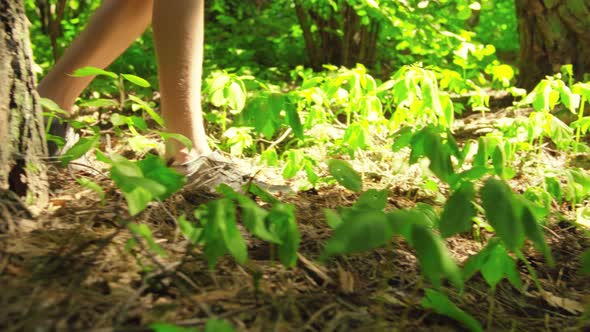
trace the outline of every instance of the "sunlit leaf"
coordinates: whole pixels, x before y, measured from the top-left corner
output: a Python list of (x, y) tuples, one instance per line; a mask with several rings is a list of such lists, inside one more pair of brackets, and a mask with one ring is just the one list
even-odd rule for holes
[(72, 76), (77, 77), (96, 76), (101, 75), (110, 77), (114, 79), (118, 79), (118, 75), (112, 72), (104, 70), (99, 68), (92, 67), (88, 66), (90, 67), (85, 67), (75, 70)]
[(129, 74), (121, 74), (122, 77), (126, 80), (138, 86), (142, 87), (147, 88), (151, 86), (149, 82), (146, 80), (142, 78), (135, 75)]
[(76, 178), (76, 180), (80, 185), (93, 191), (97, 194), (102, 201), (104, 201), (106, 194), (103, 188), (97, 183), (87, 178)]
[(155, 240), (153, 236), (152, 232), (148, 225), (144, 224), (129, 223), (128, 228), (133, 232), (142, 238), (146, 241), (150, 250), (162, 257), (166, 257), (167, 253)]
[(135, 103), (142, 109), (147, 113), (148, 113), (153, 120), (160, 126), (164, 127), (164, 122), (162, 118), (149, 106), (150, 105), (137, 97), (129, 94), (128, 98)]
[(60, 160), (63, 166), (67, 165), (71, 162), (80, 158), (92, 149), (98, 145), (100, 141), (100, 136), (96, 134), (95, 136), (80, 138), (79, 141), (66, 151), (63, 154), (60, 158)]
[(99, 108), (104, 107), (118, 107), (119, 103), (117, 101), (110, 99), (106, 99), (100, 98), (98, 99), (93, 99), (84, 101), (79, 104), (80, 107), (95, 107)]

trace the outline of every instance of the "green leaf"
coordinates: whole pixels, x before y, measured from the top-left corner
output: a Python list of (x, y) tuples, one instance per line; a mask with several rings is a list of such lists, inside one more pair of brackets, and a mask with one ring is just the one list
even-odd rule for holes
[(76, 77), (97, 76), (101, 75), (110, 77), (114, 79), (118, 79), (118, 75), (112, 72), (104, 70), (99, 68), (93, 67), (87, 66), (89, 67), (84, 67), (76, 70), (72, 75), (72, 76)]
[(384, 245), (389, 242), (394, 233), (393, 229), (385, 214), (380, 211), (362, 210), (360, 211), (354, 211), (346, 216), (342, 222), (333, 232), (325, 247), (322, 257), (326, 258), (335, 255), (359, 252), (370, 250)]
[(157, 133), (161, 136), (164, 141), (168, 141), (172, 139), (173, 139), (179, 142), (189, 150), (189, 151), (193, 149), (193, 142), (187, 137), (181, 134), (157, 131)]
[(85, 101), (79, 104), (80, 107), (95, 107), (99, 108), (106, 107), (119, 107), (119, 103), (117, 101), (110, 99), (106, 99), (100, 98), (98, 99), (93, 99)]
[(242, 85), (238, 82), (234, 81), (227, 85), (226, 85), (223, 91), (224, 97), (227, 104), (235, 115), (243, 110), (246, 103), (246, 92), (242, 89)]
[(502, 279), (507, 278), (510, 283), (517, 289), (521, 289), (522, 285), (515, 260), (510, 256), (498, 238), (492, 238), (486, 246), (477, 254), (469, 258), (464, 267), (463, 275), (465, 281), (469, 280), (477, 271), (480, 271), (485, 280), (493, 290), (496, 286)]
[(345, 147), (347, 147), (350, 155), (353, 156), (355, 151), (359, 149), (366, 149), (369, 145), (369, 129), (367, 123), (361, 123), (355, 122), (348, 126), (345, 131), (342, 143)]
[(237, 227), (236, 220), (236, 211), (235, 206), (231, 200), (227, 199), (222, 199), (211, 202), (211, 212), (213, 220), (208, 220), (217, 224), (224, 242), (227, 249), (239, 264), (244, 264), (247, 259), (247, 246)]
[(129, 94), (128, 98), (135, 103), (142, 109), (147, 113), (148, 113), (153, 120), (160, 126), (164, 127), (164, 122), (162, 118), (149, 106), (150, 105), (137, 97)]
[(333, 229), (337, 228), (341, 225), (343, 221), (339, 214), (332, 210), (328, 209), (323, 209), (327, 224)]
[(223, 239), (216, 216), (219, 213), (223, 218), (223, 211), (217, 211), (219, 207), (213, 201), (205, 205), (203, 209), (203, 214), (200, 216), (202, 224), (204, 224), (203, 232), (201, 237), (204, 243), (203, 253), (207, 259), (209, 269), (213, 269), (217, 263), (218, 259), (224, 255), (227, 251), (227, 248)]
[(181, 232), (185, 237), (187, 239), (193, 244), (197, 244), (201, 238), (203, 230), (202, 228), (197, 227), (191, 222), (187, 220), (185, 215), (181, 215), (181, 216), (177, 218), (178, 225)]
[(235, 332), (234, 328), (227, 322), (223, 320), (209, 320), (206, 325), (203, 332)]
[(553, 176), (546, 176), (545, 179), (545, 185), (547, 192), (551, 194), (551, 196), (559, 203), (563, 202), (562, 201), (562, 195), (561, 184), (557, 178)]
[(441, 215), (440, 224), (440, 232), (443, 237), (449, 237), (453, 235), (471, 230), (472, 226), (472, 219), (476, 216), (476, 212), (472, 202), (475, 198), (475, 190), (473, 184), (470, 182), (464, 182), (458, 190), (451, 195), (445, 204), (444, 209)]
[(386, 214), (388, 221), (392, 228), (394, 235), (400, 235), (411, 245), (413, 244), (413, 240), (411, 235), (412, 231), (412, 226), (415, 224), (422, 225), (428, 228), (432, 228), (431, 220), (421, 211), (414, 209), (410, 210), (399, 210), (391, 212)]
[(569, 146), (572, 141), (573, 135), (573, 129), (566, 124), (558, 118), (549, 113), (545, 114), (546, 119), (545, 128), (545, 132), (558, 147), (563, 148)]
[(523, 226), (521, 222), (521, 206), (515, 199), (512, 191), (505, 182), (490, 177), (485, 183), (480, 192), (482, 199), (482, 204), (484, 208), (486, 217), (491, 225), (510, 251), (515, 252), (521, 248), (524, 242), (525, 236)]
[(522, 223), (524, 227), (524, 231), (528, 239), (530, 239), (538, 250), (543, 254), (549, 265), (549, 266), (553, 267), (554, 263), (550, 248), (545, 239), (542, 231), (540, 226), (537, 221), (528, 203), (523, 201), (522, 219)]
[(152, 200), (153, 198), (152, 194), (145, 188), (141, 187), (137, 187), (128, 191), (124, 191), (123, 194), (127, 202), (130, 216), (134, 216), (138, 214), (144, 210)]
[(354, 207), (359, 209), (378, 210), (382, 210), (387, 206), (388, 191), (384, 190), (369, 189), (361, 194), (357, 201), (354, 205)]
[(457, 287), (461, 289), (463, 285), (460, 271), (458, 267), (440, 237), (436, 236), (432, 231), (423, 225), (413, 224), (411, 233), (412, 241), (424, 275), (436, 288), (441, 287), (443, 279), (448, 279)]
[(100, 135), (94, 135), (96, 136), (86, 137), (82, 138), (62, 155), (59, 159), (64, 167), (68, 165), (72, 161), (79, 159), (92, 149), (96, 147), (100, 141)]
[(451, 155), (449, 151), (442, 141), (440, 134), (436, 133), (432, 128), (426, 127), (412, 137), (411, 145), (412, 149), (410, 157), (410, 163), (416, 163), (420, 157), (425, 156), (430, 160), (430, 170), (443, 181), (448, 182), (454, 174), (454, 170), (451, 160)]
[(394, 135), (394, 142), (392, 148), (394, 152), (398, 152), (399, 151), (403, 148), (408, 146), (411, 144), (414, 133), (412, 128), (408, 126), (404, 127), (400, 130)]
[(65, 144), (66, 142), (64, 138), (60, 136), (53, 135), (46, 133), (46, 140), (49, 141), (53, 142), (59, 147), (57, 148), (62, 148)]
[(295, 177), (299, 171), (303, 168), (303, 162), (304, 158), (303, 153), (299, 150), (290, 150), (286, 152), (287, 156), (285, 166), (282, 173), (284, 179), (289, 179)]
[(282, 244), (278, 245), (278, 252), (279, 258), (284, 266), (289, 267), (294, 267), (297, 262), (297, 253), (301, 240), (301, 236), (296, 223), (294, 206), (288, 204), (278, 203), (272, 207), (271, 211), (267, 217), (267, 221), (270, 225), (269, 227), (271, 231), (278, 236)]
[(425, 217), (422, 220), (425, 223), (419, 223), (426, 226), (430, 229), (434, 228), (439, 224), (439, 220), (438, 213), (432, 205), (420, 202), (418, 202), (414, 207), (410, 209), (410, 211), (418, 213)]
[(138, 128), (141, 130), (146, 131), (148, 130), (148, 127), (145, 121), (142, 117), (136, 116), (131, 116), (127, 118), (128, 125)]
[(162, 323), (154, 323), (149, 325), (150, 328), (155, 332), (198, 332), (200, 331), (196, 328), (186, 328), (178, 326), (172, 324)]
[(185, 181), (185, 177), (170, 169), (166, 165), (162, 158), (152, 155), (148, 155), (145, 159), (135, 162), (130, 161), (120, 156), (115, 156), (111, 162), (111, 172), (110, 176), (124, 194), (128, 204), (131, 215), (135, 215), (147, 207), (147, 204), (154, 199), (163, 200), (167, 198), (182, 187)]
[(265, 210), (257, 205), (254, 201), (247, 197), (234, 191), (232, 188), (225, 184), (221, 184), (217, 189), (217, 191), (226, 197), (237, 201), (242, 213), (242, 221), (247, 229), (254, 235), (265, 241), (277, 244), (282, 244), (280, 238), (269, 230), (266, 224), (266, 219), (269, 213)]
[(421, 303), (423, 307), (431, 309), (437, 313), (451, 318), (465, 325), (469, 330), (477, 332), (484, 331), (479, 322), (470, 315), (458, 307), (443, 293), (430, 289), (425, 289), (426, 294)]
[(155, 197), (163, 201), (182, 188), (185, 183), (185, 177), (173, 170), (167, 167), (166, 163), (163, 158), (150, 154), (148, 154), (144, 159), (137, 162), (138, 165), (144, 177), (159, 184), (165, 188), (165, 190), (159, 193), (153, 192)]
[(166, 251), (154, 240), (152, 232), (150, 228), (145, 224), (128, 223), (128, 228), (133, 232), (144, 239), (147, 243), (149, 248), (155, 253), (162, 257), (166, 257), (167, 255)]
[(581, 273), (585, 275), (590, 275), (590, 250), (587, 250), (582, 254), (581, 259), (581, 265), (582, 265), (581, 269)]
[(98, 195), (102, 202), (103, 200), (104, 202), (106, 195), (104, 189), (97, 183), (87, 178), (76, 178), (76, 180), (80, 185), (93, 191)]
[(121, 126), (128, 125), (129, 121), (129, 117), (122, 115), (118, 113), (113, 113), (110, 117), (110, 121), (113, 126), (117, 127)]
[(504, 173), (505, 175), (505, 157), (504, 150), (502, 146), (503, 145), (497, 145), (494, 150), (494, 152), (492, 156), (492, 160), (494, 168), (496, 175), (497, 175), (502, 178), (505, 178)]
[(138, 86), (142, 87), (147, 88), (151, 86), (149, 82), (146, 80), (142, 78), (135, 75), (129, 74), (121, 74), (122, 77), (126, 80)]
[(553, 91), (550, 82), (547, 80), (542, 80), (534, 89), (529, 96), (526, 97), (527, 100), (533, 98), (532, 104), (534, 109), (537, 111), (549, 111), (552, 107), (551, 103), (550, 96)]
[(557, 91), (559, 91), (562, 104), (568, 108), (574, 114), (576, 110), (580, 105), (580, 95), (573, 94), (569, 87), (562, 81), (558, 81), (557, 87)]
[(62, 115), (69, 116), (69, 113), (63, 109), (53, 101), (47, 98), (39, 98), (39, 101), (42, 107), (52, 113), (60, 114)]
[(254, 183), (248, 183), (244, 185), (247, 186), (248, 192), (249, 192), (258, 197), (264, 202), (274, 205), (275, 204), (280, 203), (280, 201), (270, 193), (262, 188), (258, 185)]
[(583, 96), (586, 101), (590, 101), (590, 82), (583, 83), (579, 82), (574, 85), (572, 89), (573, 93)]
[(353, 191), (360, 192), (362, 189), (362, 181), (361, 177), (352, 167), (348, 162), (341, 160), (333, 159), (327, 161), (328, 167), (330, 172), (339, 183), (348, 189)]
[(430, 159), (430, 163), (429, 167), (435, 175), (447, 183), (449, 179), (454, 173), (454, 171), (449, 152), (446, 147), (442, 142), (441, 136), (429, 130), (425, 131), (425, 145), (424, 150), (426, 156)]
[(304, 132), (300, 117), (294, 104), (287, 99), (285, 107), (286, 111), (286, 119), (287, 123), (292, 129), (294, 134), (298, 139), (303, 140), (304, 138)]

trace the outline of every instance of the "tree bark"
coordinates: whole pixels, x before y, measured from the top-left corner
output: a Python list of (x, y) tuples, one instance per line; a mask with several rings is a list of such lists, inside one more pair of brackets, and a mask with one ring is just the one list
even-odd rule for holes
[(21, 197), (27, 205), (34, 208), (43, 206), (47, 203), (48, 192), (46, 168), (42, 161), (47, 154), (44, 133), (42, 111), (36, 91), (35, 75), (32, 70), (33, 61), (28, 32), (28, 23), (21, 0), (0, 0), (0, 80), (0, 144), (0, 233), (8, 214), (14, 214), (14, 204), (10, 207), (6, 207), (7, 201), (1, 199), (8, 196), (5, 192), (10, 191)]
[[(321, 70), (323, 65), (328, 64), (339, 66), (354, 67), (358, 62), (370, 67), (375, 64), (376, 56), (377, 38), (381, 27), (378, 22), (372, 21), (367, 25), (361, 23), (361, 19), (351, 5), (344, 1), (339, 3), (340, 12), (324, 8), (323, 13), (313, 5), (307, 6), (300, 1), (295, 1), (295, 8), (299, 23), (302, 29), (307, 53), (311, 67), (316, 70)], [(327, 6), (326, 4), (320, 3), (316, 6)]]
[(530, 90), (545, 76), (560, 72), (560, 66), (572, 63), (576, 79), (582, 80), (584, 73), (590, 73), (590, 0), (516, 0), (516, 8), (520, 37), (520, 74), (519, 85)]

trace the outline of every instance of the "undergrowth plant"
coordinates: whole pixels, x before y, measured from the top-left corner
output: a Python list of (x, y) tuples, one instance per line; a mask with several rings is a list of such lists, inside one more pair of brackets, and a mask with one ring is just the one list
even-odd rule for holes
[[(542, 254), (549, 267), (554, 264), (550, 248), (545, 240), (542, 226), (551, 215), (553, 202), (571, 204), (581, 221), (589, 213), (583, 203), (590, 195), (590, 175), (583, 169), (573, 167), (559, 172), (548, 173), (536, 184), (520, 194), (511, 189), (510, 182), (520, 172), (517, 155), (538, 151), (548, 142), (565, 151), (587, 151), (581, 138), (588, 130), (590, 122), (584, 113), (584, 104), (590, 99), (588, 83), (567, 84), (558, 77), (549, 77), (517, 103), (517, 107), (533, 106), (528, 118), (499, 121), (488, 134), (459, 143), (454, 136), (456, 107), (450, 93), (442, 90), (460, 82), (473, 84), (458, 75), (456, 83), (442, 82), (441, 72), (417, 66), (403, 66), (384, 83), (372, 77), (362, 65), (350, 69), (327, 66), (325, 72), (315, 73), (298, 67), (292, 74), (302, 84), (289, 90), (248, 77), (221, 71), (210, 74), (205, 90), (210, 104), (206, 117), (220, 128), (220, 147), (236, 155), (259, 154), (262, 162), (274, 166), (282, 166), (284, 179), (292, 178), (303, 172), (312, 186), (335, 181), (359, 195), (351, 206), (324, 211), (326, 222), (332, 230), (319, 259), (326, 262), (341, 255), (358, 253), (404, 241), (414, 249), (426, 284), (422, 305), (462, 323), (471, 330), (480, 331), (482, 326), (466, 312), (454, 305), (445, 293), (444, 286), (451, 285), (462, 292), (467, 282), (480, 273), (493, 295), (497, 285), (505, 279), (518, 291), (524, 287), (516, 264), (524, 264), (539, 290), (543, 290), (535, 271), (522, 252), (529, 242)], [(151, 129), (150, 122), (162, 127), (162, 120), (150, 103), (126, 92), (124, 81), (146, 88), (146, 81), (131, 75), (120, 75), (92, 68), (84, 68), (75, 75), (100, 75), (108, 77), (119, 87), (121, 96), (118, 100), (98, 98), (81, 102), (81, 108), (110, 108), (118, 111), (107, 117), (70, 121), (71, 126), (84, 129), (87, 134), (59, 158), (64, 166), (95, 149), (96, 158), (109, 166), (109, 176), (126, 200), (131, 221), (124, 224), (134, 236), (125, 247), (147, 272), (154, 268), (138, 254), (138, 249), (148, 250), (159, 256), (167, 256), (166, 250), (156, 242), (150, 227), (132, 220), (151, 204), (163, 201), (182, 188), (186, 179), (168, 167), (163, 159), (153, 154), (139, 154), (139, 160), (131, 160), (109, 151), (100, 151), (105, 118), (119, 138), (127, 138), (136, 152), (153, 148), (148, 138), (153, 133), (161, 140), (176, 139), (190, 148), (190, 141), (182, 136)], [(173, 216), (191, 249), (200, 248), (211, 270), (227, 253), (239, 264), (246, 264), (249, 256), (244, 231), (270, 244), (271, 256), (288, 268), (296, 267), (301, 239), (294, 205), (284, 203), (253, 183), (246, 183), (240, 192), (222, 184), (217, 189), (220, 197), (197, 207), (191, 215)], [(395, 152), (408, 151), (408, 164), (426, 163), (432, 191), (448, 190), (448, 198), (439, 205), (419, 203), (413, 208), (388, 210), (388, 190), (365, 189), (361, 175), (344, 159), (357, 157), (359, 153), (378, 149), (375, 138)], [(482, 227), (495, 235), (460, 268), (447, 248), (444, 239), (460, 234), (472, 233), (477, 237)], [(331, 177), (321, 176), (323, 161), (305, 153), (310, 146), (317, 146), (328, 160), (325, 164)], [(102, 201), (109, 199), (106, 191), (90, 179), (82, 178), (77, 182), (97, 193)], [(560, 104), (577, 118), (569, 126), (552, 113)], [(66, 114), (52, 102), (43, 100), (49, 118)], [(588, 252), (582, 258), (582, 271), (588, 272)], [(472, 105), (489, 105), (487, 100), (472, 101)], [(509, 80), (510, 74), (497, 73)]]

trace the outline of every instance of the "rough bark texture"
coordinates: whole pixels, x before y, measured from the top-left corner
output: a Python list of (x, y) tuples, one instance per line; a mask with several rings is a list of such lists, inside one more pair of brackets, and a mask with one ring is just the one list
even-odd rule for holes
[[(26, 18), (22, 1), (18, 0), (0, 0), (0, 182), (0, 192), (9, 190), (21, 197), (30, 206), (43, 206), (47, 200), (47, 185), (46, 166), (42, 163), (43, 157), (47, 155), (44, 135), (42, 113), (35, 87), (35, 77), (31, 67), (33, 63)], [(14, 215), (14, 203), (12, 208), (6, 206), (7, 201), (1, 199), (8, 195), (0, 195), (0, 232), (2, 228), (2, 220), (6, 221), (6, 211), (13, 211), (9, 214)]]
[[(375, 65), (377, 41), (380, 28), (380, 24), (374, 21), (367, 25), (361, 24), (361, 18), (357, 14), (354, 8), (344, 2), (339, 6), (341, 12), (336, 12), (330, 9), (328, 14), (324, 13), (320, 14), (316, 8), (304, 6), (300, 1), (295, 1), (295, 7), (298, 20), (303, 31), (307, 54), (312, 68), (316, 70), (321, 70), (324, 64), (352, 67), (359, 63), (369, 66)], [(327, 4), (319, 4), (325, 6)]]
[(584, 73), (590, 73), (590, 0), (516, 0), (516, 8), (519, 24), (520, 42), (521, 46), (520, 55), (520, 80), (519, 85), (529, 89), (535, 86), (544, 76), (559, 72), (562, 64), (573, 64), (575, 74), (577, 79), (582, 79)]

